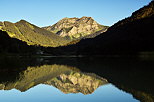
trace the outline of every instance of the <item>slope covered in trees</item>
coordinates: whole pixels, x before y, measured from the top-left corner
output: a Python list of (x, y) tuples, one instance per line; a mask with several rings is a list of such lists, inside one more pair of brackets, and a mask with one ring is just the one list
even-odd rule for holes
[[(47, 53), (53, 55), (94, 55), (115, 54), (129, 54), (150, 51), (154, 51), (154, 32), (153, 28), (154, 24), (154, 1), (151, 1), (148, 5), (136, 11), (129, 17), (122, 20), (118, 22), (112, 26), (105, 32), (103, 34), (99, 34), (100, 32), (89, 35), (82, 38), (91, 38), (89, 39), (82, 39), (80, 42), (80, 39), (73, 41), (57, 35), (52, 33), (52, 32), (46, 30), (35, 26), (23, 20), (20, 21), (16, 23), (5, 22), (1, 22), (0, 25), (0, 29), (7, 32), (11, 39), (12, 38), (17, 38), (29, 44), (27, 45), (37, 45), (44, 46), (40, 49), (45, 53)], [(2, 48), (5, 46), (3, 42), (1, 44)], [(57, 47), (58, 48), (53, 48), (53, 47)]]
[(16, 23), (6, 22), (8, 21), (2, 22), (1, 21), (0, 27), (1, 25), (0, 29), (3, 31), (6, 31), (11, 38), (16, 38), (25, 42), (29, 45), (39, 45), (45, 47), (53, 47), (62, 46), (66, 44), (71, 41), (64, 38), (57, 36), (59, 35), (54, 34), (51, 32), (44, 29), (38, 27), (24, 20), (20, 20), (20, 21)]

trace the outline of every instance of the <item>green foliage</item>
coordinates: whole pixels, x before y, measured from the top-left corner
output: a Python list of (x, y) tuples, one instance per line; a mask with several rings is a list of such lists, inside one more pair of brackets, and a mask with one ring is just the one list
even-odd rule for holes
[(14, 24), (15, 23), (5, 22), (4, 23), (4, 27), (3, 25), (2, 30), (7, 32), (10, 37), (15, 38), (16, 38), (25, 42), (27, 42), (28, 45), (37, 45), (47, 47), (55, 47), (62, 46), (70, 42), (70, 41), (66, 39), (52, 33), (51, 32), (44, 29), (38, 27), (27, 22), (23, 20), (22, 20), (18, 22)]

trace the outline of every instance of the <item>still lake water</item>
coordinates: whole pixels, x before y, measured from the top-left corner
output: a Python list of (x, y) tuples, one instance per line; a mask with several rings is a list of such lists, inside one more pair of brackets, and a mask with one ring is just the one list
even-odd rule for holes
[(108, 102), (154, 102), (154, 82), (153, 72), (154, 62), (153, 58), (141, 58), (131, 57), (97, 58), (64, 58), (60, 57), (56, 58), (48, 58), (44, 57), (40, 58), (6, 57), (0, 58), (0, 102), (52, 102), (50, 101), (57, 102)]

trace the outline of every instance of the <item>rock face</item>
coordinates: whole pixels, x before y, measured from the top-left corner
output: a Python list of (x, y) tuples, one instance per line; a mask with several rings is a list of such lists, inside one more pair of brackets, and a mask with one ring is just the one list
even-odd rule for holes
[(98, 24), (95, 20), (94, 22), (94, 19), (90, 17), (85, 17), (85, 16), (81, 18), (64, 18), (55, 24), (51, 26), (45, 27), (43, 27), (43, 28), (59, 35), (63, 37), (67, 37), (65, 36), (72, 38), (80, 38), (94, 33), (98, 31), (103, 29), (103, 31), (107, 31), (105, 30), (109, 27)]

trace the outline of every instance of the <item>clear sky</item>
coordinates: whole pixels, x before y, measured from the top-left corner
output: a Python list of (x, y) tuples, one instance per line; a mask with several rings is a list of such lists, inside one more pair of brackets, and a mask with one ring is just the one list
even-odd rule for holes
[(22, 19), (26, 20), (36, 25), (41, 27), (50, 25), (55, 23), (61, 19), (65, 17), (79, 17), (86, 16), (93, 17), (97, 22), (101, 24), (110, 26), (117, 22), (118, 21), (131, 15), (131, 13), (144, 6), (148, 4), (151, 0), (0, 0), (0, 21), (7, 21), (16, 22)]

